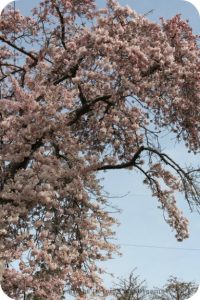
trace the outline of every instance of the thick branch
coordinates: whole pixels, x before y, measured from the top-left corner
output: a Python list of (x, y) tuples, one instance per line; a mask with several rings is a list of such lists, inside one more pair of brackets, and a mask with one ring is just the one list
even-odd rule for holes
[(108, 101), (107, 100), (111, 98), (112, 95), (104, 95), (106, 96), (102, 96), (98, 97), (94, 100), (85, 105), (83, 105), (80, 109), (76, 110), (75, 115), (75, 117), (70, 121), (69, 121), (67, 125), (70, 126), (74, 124), (81, 116), (89, 112), (94, 105), (98, 102), (102, 101), (108, 103)]
[(83, 93), (80, 85), (78, 85), (79, 92), (79, 96), (82, 104), (83, 106), (87, 105), (87, 101)]
[(28, 52), (22, 48), (19, 47), (8, 40), (2, 36), (0, 36), (0, 40), (5, 43), (7, 44), (18, 51), (29, 57), (36, 62), (39, 60), (32, 54), (33, 53)]
[(79, 65), (83, 59), (84, 58), (80, 58), (77, 63), (76, 65), (71, 68), (70, 69), (67, 73), (63, 75), (59, 78), (54, 81), (53, 84), (56, 85), (64, 81), (64, 80), (72, 78), (76, 76), (76, 73), (79, 67)]
[(66, 50), (65, 39), (65, 24), (63, 16), (61, 12), (60, 11), (59, 7), (55, 5), (55, 8), (58, 14), (60, 20), (61, 28), (61, 42), (65, 50)]
[(170, 166), (178, 175), (181, 180), (183, 187), (185, 195), (185, 197), (192, 211), (191, 204), (195, 202), (198, 206), (200, 204), (200, 200), (198, 187), (196, 186), (194, 181), (192, 177), (191, 178), (189, 174), (192, 172), (187, 172), (182, 168), (172, 159), (166, 154), (162, 153), (155, 149), (150, 147), (147, 147), (141, 146), (130, 161), (123, 163), (115, 165), (105, 165), (101, 167), (98, 168), (97, 171), (106, 170), (123, 169), (131, 167), (135, 167), (141, 171), (148, 179), (151, 183), (152, 178), (148, 177), (148, 173), (146, 172), (141, 168), (137, 165), (136, 161), (139, 157), (141, 153), (141, 152), (146, 151), (156, 154), (160, 159), (166, 165)]
[(130, 161), (129, 162), (116, 165), (105, 165), (97, 169), (97, 171), (113, 169), (123, 169), (128, 168), (134, 166), (135, 166), (136, 161), (140, 156), (141, 152), (145, 149), (143, 148), (145, 147), (141, 146)]
[(42, 138), (41, 138), (38, 140), (33, 144), (32, 143), (31, 152), (29, 155), (30, 156), (25, 157), (23, 161), (18, 163), (11, 163), (8, 167), (7, 171), (6, 178), (4, 181), (4, 184), (10, 179), (14, 178), (15, 175), (20, 169), (25, 168), (27, 167), (30, 160), (31, 155), (38, 149), (43, 145)]

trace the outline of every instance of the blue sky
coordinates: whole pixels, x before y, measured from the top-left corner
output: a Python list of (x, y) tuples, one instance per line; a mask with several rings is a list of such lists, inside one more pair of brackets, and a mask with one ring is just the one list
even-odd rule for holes
[[(200, 249), (200, 241), (199, 237), (200, 229), (200, 216), (196, 213), (190, 213), (183, 197), (179, 195), (178, 198), (179, 204), (190, 221), (190, 238), (182, 243), (178, 243), (174, 237), (174, 233), (164, 221), (161, 210), (157, 208), (157, 200), (152, 198), (150, 193), (142, 183), (142, 177), (138, 174), (132, 171), (111, 171), (106, 174), (103, 172), (104, 182), (104, 189), (109, 192), (114, 196), (128, 195), (120, 199), (116, 198), (111, 199), (113, 204), (118, 206), (122, 211), (118, 218), (122, 225), (117, 228), (117, 240), (122, 245), (121, 250), (123, 256), (114, 259), (104, 264), (108, 271), (113, 273), (118, 277), (127, 277), (132, 270), (137, 267), (136, 273), (140, 275), (142, 279), (146, 279), (149, 287), (160, 286), (164, 284), (167, 278), (171, 275), (176, 276), (185, 280), (193, 280), (200, 283), (200, 251), (196, 250), (182, 250), (185, 248)], [(188, 19), (193, 29), (194, 33), (200, 34), (200, 18), (196, 9), (189, 3), (182, 0), (121, 0), (120, 3), (124, 5), (127, 4), (138, 12), (142, 14), (146, 13), (152, 9), (155, 10), (147, 17), (154, 21), (159, 22), (159, 17), (170, 18), (181, 12), (183, 19)], [(167, 154), (169, 154), (184, 166), (187, 161), (197, 165), (199, 157), (189, 155), (182, 144), (176, 145), (168, 138), (164, 142)], [(23, 10), (26, 15), (29, 8), (34, 6), (40, 1), (32, 0), (20, 0), (16, 2), (16, 7)], [(122, 244), (151, 245), (179, 248), (179, 250), (139, 247), (124, 245)], [(108, 286), (113, 280), (106, 276), (105, 280)], [(105, 1), (97, 1), (99, 6), (103, 6)]]

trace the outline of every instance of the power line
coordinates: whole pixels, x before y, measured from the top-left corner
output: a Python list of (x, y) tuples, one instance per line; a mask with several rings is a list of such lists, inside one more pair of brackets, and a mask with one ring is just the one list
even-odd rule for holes
[(130, 247), (145, 248), (163, 249), (166, 250), (176, 250), (191, 251), (200, 251), (200, 248), (181, 248), (175, 247), (159, 246), (154, 245), (134, 244), (127, 244), (123, 243), (119, 245), (122, 245), (120, 246)]

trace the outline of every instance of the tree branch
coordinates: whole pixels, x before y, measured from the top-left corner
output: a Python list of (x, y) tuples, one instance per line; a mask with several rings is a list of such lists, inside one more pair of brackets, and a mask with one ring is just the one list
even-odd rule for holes
[(98, 97), (94, 100), (90, 102), (85, 105), (83, 105), (79, 110), (78, 108), (75, 112), (75, 116), (72, 120), (67, 123), (68, 126), (70, 126), (74, 124), (80, 117), (90, 111), (93, 106), (98, 102), (102, 101), (108, 103), (108, 101), (107, 100), (111, 98), (112, 95), (104, 95), (106, 96), (102, 96)]
[(77, 63), (76, 65), (71, 68), (70, 69), (68, 72), (61, 77), (57, 79), (52, 83), (55, 85), (56, 85), (62, 82), (67, 79), (72, 78), (76, 76), (76, 73), (79, 67), (79, 65), (83, 59), (84, 58), (80, 58)]
[(79, 96), (83, 107), (84, 106), (87, 105), (87, 101), (83, 93), (80, 85), (78, 85), (79, 92)]
[[(172, 159), (166, 154), (162, 153), (155, 149), (150, 147), (146, 147), (142, 146), (143, 147), (140, 147), (131, 160), (125, 163), (114, 165), (105, 165), (101, 167), (98, 168), (97, 171), (106, 170), (123, 169), (131, 167), (135, 167), (141, 171), (148, 179), (151, 184), (153, 178), (149, 176), (147, 172), (146, 172), (140, 167), (136, 164), (136, 160), (140, 157), (141, 152), (146, 151), (156, 154), (164, 164), (170, 166), (178, 175), (181, 180), (185, 197), (189, 205), (191, 210), (193, 210), (191, 206), (193, 203), (200, 204), (200, 197), (199, 190), (195, 183), (193, 179), (189, 174), (193, 171), (187, 172), (182, 168)], [(155, 181), (153, 180), (153, 181), (155, 185)], [(159, 188), (159, 193), (161, 192)]]
[(43, 137), (39, 139), (33, 144), (32, 143), (31, 152), (29, 155), (29, 156), (25, 157), (23, 161), (21, 162), (15, 163), (11, 163), (8, 167), (6, 174), (6, 180), (4, 182), (5, 185), (6, 183), (9, 179), (13, 179), (15, 175), (20, 169), (25, 168), (27, 167), (30, 160), (30, 157), (33, 153), (43, 145), (42, 138), (43, 140)]
[(28, 52), (22, 48), (19, 47), (8, 40), (2, 36), (0, 36), (0, 40), (5, 43), (7, 44), (18, 51), (29, 57), (37, 63), (38, 60), (37, 57), (35, 57), (32, 53)]
[(55, 5), (55, 8), (58, 14), (60, 20), (61, 28), (61, 42), (65, 50), (66, 50), (65, 39), (65, 24), (63, 16), (58, 6)]
[(106, 170), (117, 169), (121, 169), (128, 168), (132, 166), (135, 166), (136, 161), (140, 156), (141, 152), (144, 151), (144, 147), (142, 146), (141, 146), (130, 161), (129, 162), (116, 165), (105, 165), (101, 167), (98, 168), (97, 171)]

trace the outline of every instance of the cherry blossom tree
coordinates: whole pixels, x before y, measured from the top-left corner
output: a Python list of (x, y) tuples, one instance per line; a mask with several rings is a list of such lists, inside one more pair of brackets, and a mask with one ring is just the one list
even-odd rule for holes
[(176, 238), (181, 241), (188, 237), (188, 222), (176, 204), (175, 193), (181, 192), (191, 209), (198, 209), (200, 204), (198, 183), (199, 169), (186, 168), (184, 162), (181, 166), (163, 151), (161, 135), (165, 133), (173, 133), (177, 141), (183, 141), (190, 152), (199, 154), (200, 138), (200, 71), (198, 37), (193, 34), (189, 24), (178, 15), (167, 21), (162, 20), (160, 25), (154, 23), (127, 7), (121, 7), (116, 1), (108, 0), (105, 9), (97, 10), (94, 0), (41, 0), (40, 5), (33, 10), (31, 17), (23, 16), (18, 10), (14, 11), (11, 7), (4, 10), (0, 19), (0, 82), (1, 86), (0, 113), (0, 163), (1, 167), (0, 212), (0, 247), (2, 271), (2, 286), (9, 296), (19, 299), (61, 299), (68, 288), (79, 299), (88, 299), (106, 294), (101, 278), (103, 271), (98, 262), (109, 259), (118, 250), (111, 240), (114, 234), (112, 226), (117, 222), (109, 212), (109, 203), (102, 191), (102, 184), (96, 175), (103, 171), (129, 169), (143, 173), (144, 183), (149, 187), (164, 213), (166, 221), (175, 231)]

